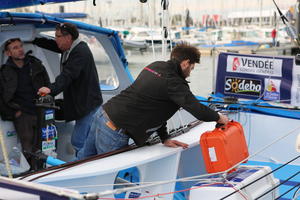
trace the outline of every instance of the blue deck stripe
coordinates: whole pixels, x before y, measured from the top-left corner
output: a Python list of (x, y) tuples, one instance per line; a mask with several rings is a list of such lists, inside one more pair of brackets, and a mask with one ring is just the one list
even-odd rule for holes
[[(288, 181), (284, 183), (284, 185), (293, 186), (295, 186), (300, 183), (298, 180), (298, 182), (296, 181)], [(280, 184), (281, 183), (285, 180), (280, 180)]]

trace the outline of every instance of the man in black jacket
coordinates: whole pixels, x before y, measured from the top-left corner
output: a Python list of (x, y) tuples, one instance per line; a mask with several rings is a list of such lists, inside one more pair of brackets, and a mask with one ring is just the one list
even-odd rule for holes
[[(36, 129), (37, 123), (36, 108), (34, 100), (38, 98), (37, 93), (38, 89), (43, 86), (48, 86), (50, 82), (47, 72), (41, 61), (35, 57), (24, 53), (23, 44), (19, 38), (14, 38), (6, 41), (4, 45), (5, 54), (9, 57), (6, 63), (1, 67), (0, 76), (0, 105), (1, 107), (0, 112), (2, 120), (8, 120), (13, 121), (14, 125), (22, 146), (23, 151), (30, 152), (34, 152), (39, 149), (38, 136)], [(24, 153), (32, 168), (34, 165), (34, 161), (28, 153)]]
[(169, 139), (166, 127), (166, 121), (181, 107), (200, 120), (207, 121), (216, 121), (222, 124), (227, 124), (228, 118), (201, 104), (190, 91), (188, 83), (185, 79), (189, 76), (194, 67), (195, 63), (199, 63), (200, 59), (200, 53), (198, 49), (186, 43), (182, 43), (177, 45), (171, 53), (171, 58), (168, 62), (159, 61), (151, 64), (144, 68), (132, 85), (111, 99), (100, 108), (95, 115), (88, 138), (83, 148), (78, 154), (78, 160), (92, 155), (99, 154), (118, 149), (127, 145), (129, 137), (133, 139), (136, 144), (140, 146), (145, 144), (145, 142), (150, 135), (146, 131), (156, 126), (157, 133), (160, 137), (163, 144), (170, 147), (180, 147), (187, 148), (187, 144), (174, 140)]
[(87, 44), (79, 39), (79, 33), (76, 26), (70, 23), (63, 23), (56, 26), (55, 36), (55, 40), (43, 38), (36, 38), (33, 43), (39, 46), (62, 54), (61, 61), (61, 73), (56, 77), (55, 82), (48, 87), (39, 88), (39, 94), (50, 94), (54, 96), (62, 92), (64, 96), (64, 116), (66, 121), (76, 120), (74, 130), (72, 135), (71, 142), (76, 152), (81, 149), (86, 139), (92, 117), (98, 108), (103, 103), (98, 76), (93, 56)]

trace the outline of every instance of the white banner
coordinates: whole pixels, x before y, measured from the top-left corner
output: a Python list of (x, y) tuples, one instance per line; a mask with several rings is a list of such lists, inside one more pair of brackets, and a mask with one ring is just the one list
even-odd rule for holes
[(282, 59), (255, 57), (228, 55), (227, 60), (227, 65), (226, 70), (227, 72), (251, 74), (269, 76), (274, 76), (281, 77), (282, 75)]
[(294, 65), (293, 70), (293, 80), (291, 90), (291, 104), (296, 106), (300, 106), (300, 66), (298, 65)]

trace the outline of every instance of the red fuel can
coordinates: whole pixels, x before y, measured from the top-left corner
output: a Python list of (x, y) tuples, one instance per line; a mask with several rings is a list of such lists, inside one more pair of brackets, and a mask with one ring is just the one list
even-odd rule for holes
[(200, 143), (204, 159), (207, 172), (210, 173), (220, 172), (228, 169), (243, 160), (249, 156), (248, 149), (245, 138), (243, 128), (239, 122), (231, 121), (225, 126), (218, 128), (216, 128), (212, 131), (208, 131), (202, 134), (200, 139)]

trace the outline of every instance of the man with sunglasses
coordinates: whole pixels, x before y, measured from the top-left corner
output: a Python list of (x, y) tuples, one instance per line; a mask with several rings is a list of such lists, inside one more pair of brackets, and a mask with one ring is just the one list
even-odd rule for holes
[(62, 92), (64, 96), (64, 117), (66, 121), (76, 121), (71, 141), (76, 153), (83, 147), (90, 126), (90, 122), (97, 109), (103, 102), (100, 88), (98, 75), (92, 53), (87, 44), (79, 39), (79, 33), (76, 26), (70, 23), (64, 23), (56, 25), (55, 36), (55, 40), (43, 38), (36, 38), (32, 43), (55, 52), (61, 53), (61, 73), (56, 77), (55, 82), (48, 87), (43, 87), (39, 89), (39, 94), (50, 94), (54, 96)]
[(36, 133), (37, 122), (35, 101), (38, 97), (37, 92), (40, 87), (47, 86), (51, 83), (50, 82), (47, 72), (41, 61), (35, 57), (30, 55), (31, 51), (25, 54), (22, 41), (18, 38), (13, 38), (6, 41), (4, 45), (4, 51), (8, 58), (6, 63), (1, 67), (0, 74), (0, 92), (1, 96), (0, 105), (1, 106), (0, 113), (3, 120), (8, 120), (13, 121), (15, 128), (21, 143), (24, 154), (30, 164), (32, 169), (37, 169), (37, 165), (35, 165), (35, 160), (27, 152), (34, 152), (38, 150), (38, 137)]

